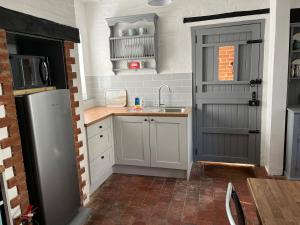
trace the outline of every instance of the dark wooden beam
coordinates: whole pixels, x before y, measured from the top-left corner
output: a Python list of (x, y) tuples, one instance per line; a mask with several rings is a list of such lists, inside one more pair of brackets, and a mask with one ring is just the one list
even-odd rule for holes
[(211, 20), (228, 18), (245, 16), (263, 14), (268, 14), (270, 11), (269, 7), (264, 9), (255, 10), (245, 11), (238, 11), (226, 13), (220, 14), (210, 15), (206, 16), (192, 17), (185, 18), (183, 19), (183, 23), (187, 23), (203, 21)]
[(8, 31), (21, 33), (40, 36), (56, 39), (72, 41), (78, 43), (80, 42), (79, 34), (79, 30), (76, 28), (60, 24), (55, 22), (40, 18), (8, 9), (0, 7), (0, 29), (4, 29)]

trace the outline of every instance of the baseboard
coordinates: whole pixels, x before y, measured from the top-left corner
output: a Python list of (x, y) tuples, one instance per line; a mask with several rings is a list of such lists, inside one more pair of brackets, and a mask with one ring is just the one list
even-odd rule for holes
[(90, 195), (92, 195), (106, 180), (112, 175), (113, 171), (112, 167), (110, 168), (106, 171), (103, 174), (97, 181), (92, 184), (90, 184)]
[(136, 166), (118, 165), (114, 165), (113, 167), (113, 171), (114, 173), (125, 174), (137, 175), (150, 176), (164, 177), (177, 178), (182, 178), (186, 179), (187, 177), (187, 171), (185, 170), (172, 169), (156, 168), (144, 167)]

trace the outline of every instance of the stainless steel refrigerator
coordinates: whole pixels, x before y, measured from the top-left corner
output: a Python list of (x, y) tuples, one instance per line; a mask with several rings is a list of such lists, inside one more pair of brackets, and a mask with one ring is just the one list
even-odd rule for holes
[(65, 89), (61, 89), (16, 97), (17, 112), (20, 130), (28, 190), (31, 204), (38, 207), (35, 219), (42, 225), (55, 225), (84, 224), (89, 214), (89, 210), (80, 207), (80, 199), (76, 161), (72, 123), (69, 91)]

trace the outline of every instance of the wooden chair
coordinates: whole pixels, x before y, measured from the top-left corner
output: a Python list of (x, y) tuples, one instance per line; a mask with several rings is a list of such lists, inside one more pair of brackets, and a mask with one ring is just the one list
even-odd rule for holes
[[(230, 225), (245, 225), (245, 219), (243, 210), (238, 196), (236, 191), (235, 191), (233, 186), (232, 183), (228, 183), (228, 186), (226, 196), (226, 204), (225, 202), (226, 207), (226, 211), (227, 215)], [(237, 222), (239, 223), (236, 223), (233, 217), (230, 206), (231, 199), (233, 200), (237, 214)]]

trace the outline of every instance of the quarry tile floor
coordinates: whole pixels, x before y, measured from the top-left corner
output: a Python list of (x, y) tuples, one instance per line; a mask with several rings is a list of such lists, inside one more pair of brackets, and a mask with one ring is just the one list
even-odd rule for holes
[(92, 215), (87, 225), (229, 225), (225, 210), (225, 198), (227, 185), (230, 180), (237, 191), (243, 206), (246, 219), (247, 225), (259, 225), (256, 210), (248, 189), (246, 179), (249, 177), (255, 177), (254, 169), (249, 167), (230, 166), (195, 163), (192, 170), (190, 180), (169, 178), (151, 177), (131, 175), (113, 174), (92, 196), (89, 205), (92, 209)]

